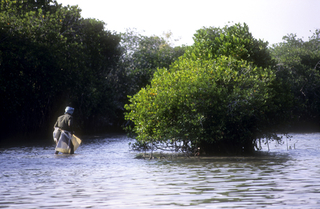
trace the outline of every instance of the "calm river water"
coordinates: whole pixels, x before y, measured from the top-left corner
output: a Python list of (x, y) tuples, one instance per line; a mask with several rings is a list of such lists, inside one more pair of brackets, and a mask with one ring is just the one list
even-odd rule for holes
[(320, 208), (320, 133), (312, 133), (310, 134), (292, 134), (293, 138), (282, 145), (272, 144), (263, 147), (263, 152), (251, 157), (210, 157), (181, 159), (153, 160), (135, 159), (136, 153), (130, 151), (127, 144), (132, 140), (123, 135), (117, 135), (101, 138), (86, 138), (74, 155), (54, 155), (54, 145), (39, 145), (18, 147), (0, 148), (0, 208), (124, 208)]

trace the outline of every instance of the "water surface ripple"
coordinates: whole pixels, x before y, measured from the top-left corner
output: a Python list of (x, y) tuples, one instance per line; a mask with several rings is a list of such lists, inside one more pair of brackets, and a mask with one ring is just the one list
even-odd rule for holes
[(180, 208), (184, 207), (193, 208), (320, 208), (320, 133), (313, 133), (309, 134), (292, 134), (293, 138), (289, 141), (284, 140), (284, 144), (280, 145), (272, 143), (268, 147), (264, 146), (263, 151), (252, 157), (210, 157), (156, 160), (134, 159), (136, 153), (129, 151), (128, 144), (131, 140), (124, 136), (118, 135), (102, 138), (91, 138), (85, 140), (74, 155), (54, 155), (54, 146), (44, 146), (38, 145), (30, 146), (0, 148), (0, 208)]

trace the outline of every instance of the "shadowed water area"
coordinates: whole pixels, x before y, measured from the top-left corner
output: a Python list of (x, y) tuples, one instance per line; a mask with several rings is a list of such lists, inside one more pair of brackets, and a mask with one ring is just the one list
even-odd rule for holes
[(320, 208), (320, 132), (309, 134), (292, 134), (293, 138), (280, 145), (273, 143), (269, 144), (269, 148), (264, 144), (262, 152), (250, 157), (223, 157), (179, 158), (156, 160), (135, 159), (136, 153), (129, 150), (128, 143), (132, 140), (122, 135), (117, 135), (85, 139), (74, 155), (54, 155), (54, 144), (46, 145), (34, 145), (0, 148), (0, 208), (186, 208)]

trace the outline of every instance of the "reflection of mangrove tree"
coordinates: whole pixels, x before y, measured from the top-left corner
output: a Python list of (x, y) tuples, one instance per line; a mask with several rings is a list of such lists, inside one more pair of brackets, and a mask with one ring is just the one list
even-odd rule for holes
[[(171, 150), (173, 143), (181, 142), (174, 149), (184, 150), (197, 149), (221, 152), (226, 150), (233, 153), (252, 151), (255, 140), (264, 137), (273, 137), (275, 132), (289, 124), (286, 120), (290, 116), (290, 121), (313, 122), (318, 125), (320, 114), (319, 70), (320, 64), (319, 30), (306, 43), (294, 35), (285, 36), (284, 42), (267, 49), (267, 43), (253, 38), (246, 25), (227, 26), (223, 28), (205, 28), (198, 30), (194, 37), (195, 45), (188, 47), (173, 47), (168, 39), (156, 36), (146, 37), (132, 31), (120, 34), (106, 30), (103, 22), (93, 19), (82, 19), (78, 7), (64, 7), (53, 0), (20, 2), (8, 0), (1, 1), (0, 20), (0, 129), (7, 134), (37, 132), (41, 130), (49, 135), (56, 117), (63, 112), (65, 105), (71, 104), (76, 108), (75, 116), (82, 130), (104, 131), (109, 125), (120, 126), (123, 122), (124, 104), (128, 103), (126, 119), (131, 120), (140, 146), (158, 146), (157, 142), (165, 142)], [(129, 103), (126, 95), (132, 95)]]

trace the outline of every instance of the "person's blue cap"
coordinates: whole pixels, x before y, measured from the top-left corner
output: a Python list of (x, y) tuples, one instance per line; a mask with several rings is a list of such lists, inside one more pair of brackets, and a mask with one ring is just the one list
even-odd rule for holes
[(70, 113), (68, 114), (72, 115), (74, 111), (74, 108), (67, 106), (65, 109), (65, 113)]

